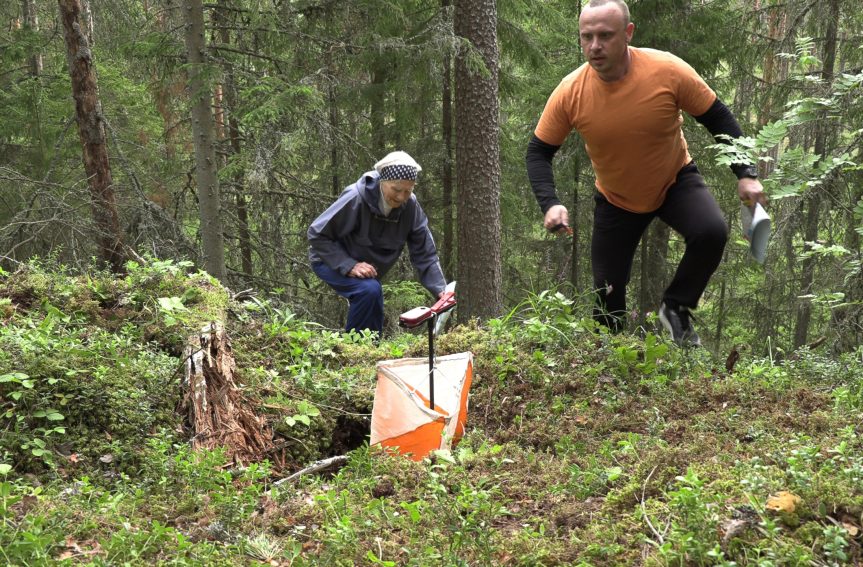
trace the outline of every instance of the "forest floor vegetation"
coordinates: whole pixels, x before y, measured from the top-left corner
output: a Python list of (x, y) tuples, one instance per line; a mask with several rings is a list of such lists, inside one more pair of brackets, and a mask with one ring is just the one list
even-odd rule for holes
[[(450, 451), (437, 452), (421, 462), (387, 455), (367, 444), (378, 360), (428, 355), (425, 332), (398, 332), (377, 342), (367, 335), (342, 333), (305, 321), (276, 299), (236, 299), (216, 281), (182, 263), (150, 260), (129, 265), (125, 278), (105, 273), (75, 274), (35, 261), (0, 276), (0, 562), (11, 565), (245, 565), (855, 565), (863, 560), (863, 349), (831, 359), (803, 348), (779, 360), (740, 349), (737, 359), (703, 349), (679, 349), (654, 328), (613, 336), (595, 327), (575, 302), (554, 291), (531, 295), (503, 318), (454, 326), (436, 340), (436, 355), (472, 351), (475, 365), (466, 437)], [(273, 450), (259, 462), (233, 463), (222, 450), (191, 451), (188, 426), (179, 411), (186, 339), (215, 317), (225, 317), (245, 398), (273, 430)], [(276, 481), (321, 458), (346, 454), (345, 466), (276, 485)]]

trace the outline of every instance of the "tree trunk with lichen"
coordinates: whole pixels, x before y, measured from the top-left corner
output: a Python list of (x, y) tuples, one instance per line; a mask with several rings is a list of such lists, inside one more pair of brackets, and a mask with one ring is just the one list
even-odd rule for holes
[[(458, 239), (457, 266), (460, 295), (459, 319), (465, 321), (474, 317), (488, 319), (499, 316), (503, 309), (501, 251), (501, 239), (499, 118), (500, 106), (498, 94), (499, 56), (497, 41), (497, 5), (491, 0), (482, 0), (475, 2), (455, 2), (454, 29), (456, 35), (472, 46), (459, 51), (455, 59), (455, 78), (456, 170)], [(486, 66), (482, 71), (476, 68), (477, 58)]]
[(119, 273), (123, 272), (125, 259), (119, 222), (107, 149), (105, 122), (99, 97), (96, 74), (89, 41), (82, 18), (82, 8), (80, 0), (59, 0), (59, 10), (64, 30), (65, 42), (79, 134), (83, 152), (83, 161), (91, 196), (91, 205), (99, 236), (100, 253), (103, 260), (110, 265), (113, 272)]
[(192, 101), (191, 110), (191, 127), (194, 138), (195, 168), (202, 249), (202, 261), (204, 269), (223, 283), (226, 279), (226, 273), (223, 230), (221, 218), (220, 194), (215, 146), (215, 121), (212, 109), (212, 95), (206, 77), (206, 72), (203, 7), (201, 0), (188, 0), (183, 4), (186, 23), (184, 36), (187, 53), (189, 88)]

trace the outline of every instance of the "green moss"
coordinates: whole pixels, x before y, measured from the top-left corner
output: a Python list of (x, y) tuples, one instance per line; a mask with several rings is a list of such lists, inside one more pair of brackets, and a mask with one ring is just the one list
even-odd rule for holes
[[(835, 527), (835, 520), (859, 518), (863, 507), (863, 454), (854, 386), (863, 366), (852, 357), (834, 361), (805, 354), (782, 363), (742, 357), (732, 374), (706, 351), (681, 351), (656, 336), (608, 335), (575, 318), (565, 298), (541, 293), (502, 320), (454, 326), (436, 340), (437, 355), (469, 351), (476, 356), (467, 435), (452, 452), (417, 463), (367, 447), (378, 360), (428, 355), (425, 333), (396, 333), (377, 343), (366, 337), (325, 330), (302, 320), (286, 306), (267, 302), (236, 304), (222, 286), (178, 263), (149, 260), (118, 281), (108, 274), (73, 275), (36, 265), (0, 280), (0, 392), (3, 408), (0, 462), (15, 466), (0, 482), (8, 503), (0, 544), (12, 563), (51, 562), (67, 550), (68, 536), (96, 562), (235, 564), (262, 557), (296, 565), (343, 565), (388, 561), (401, 565), (576, 565), (759, 564), (854, 563), (861, 554)], [(254, 409), (272, 426), (277, 446), (269, 463), (229, 466), (222, 451), (193, 453), (181, 432), (182, 416), (178, 415), (183, 340), (215, 317), (226, 320), (238, 364), (237, 377)], [(303, 477), (269, 493), (271, 476), (282, 476), (333, 453), (350, 456), (345, 468)], [(792, 516), (783, 518), (764, 508), (769, 497), (784, 489), (803, 498)], [(724, 525), (741, 518), (748, 522), (732, 539), (723, 542)], [(45, 441), (48, 457), (32, 454), (32, 439)], [(51, 423), (63, 424), (64, 432), (45, 433)]]

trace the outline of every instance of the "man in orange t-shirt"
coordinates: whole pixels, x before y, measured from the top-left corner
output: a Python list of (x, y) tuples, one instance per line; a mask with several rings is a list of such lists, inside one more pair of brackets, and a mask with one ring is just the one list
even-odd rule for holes
[[(659, 311), (660, 320), (679, 345), (697, 345), (701, 342), (691, 323), (691, 314), (721, 259), (729, 231), (721, 211), (690, 156), (683, 133), (681, 110), (690, 114), (715, 136), (739, 137), (743, 134), (733, 115), (692, 67), (670, 53), (629, 46), (635, 27), (623, 0), (591, 0), (579, 17), (580, 42), (588, 62), (563, 79), (548, 100), (527, 151), (527, 170), (532, 188), (544, 215), (544, 227), (553, 231), (568, 227), (568, 212), (556, 196), (552, 166), (553, 157), (573, 129), (580, 132), (597, 178), (591, 253), (594, 283), (599, 295), (594, 317), (613, 330), (622, 330), (626, 306), (626, 289), (636, 248), (644, 231), (657, 216), (685, 238), (686, 250), (673, 279), (665, 291)], [(742, 201), (767, 203), (754, 165), (736, 164), (731, 167), (738, 178), (738, 194)]]

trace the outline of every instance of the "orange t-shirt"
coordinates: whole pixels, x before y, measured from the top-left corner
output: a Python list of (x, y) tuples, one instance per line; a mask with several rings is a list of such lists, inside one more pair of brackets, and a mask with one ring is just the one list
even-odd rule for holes
[(681, 59), (669, 53), (650, 49), (630, 47), (631, 64), (626, 75), (617, 82), (604, 82), (588, 64), (583, 65), (563, 79), (549, 98), (535, 131), (535, 136), (549, 145), (561, 145), (572, 130), (577, 130), (583, 139), (595, 173), (597, 189), (614, 205), (627, 210), (640, 213), (654, 211), (662, 204), (666, 191), (673, 183), (679, 170), (691, 160), (681, 127), (683, 120), (681, 110), (695, 116), (705, 113), (716, 99), (716, 95), (694, 69)]

